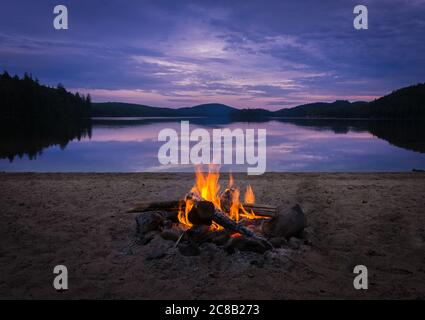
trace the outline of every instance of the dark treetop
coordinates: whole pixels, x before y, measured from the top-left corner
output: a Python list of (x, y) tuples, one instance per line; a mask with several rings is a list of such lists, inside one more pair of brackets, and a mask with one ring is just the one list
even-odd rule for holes
[(148, 117), (176, 117), (201, 116), (230, 117), (234, 119), (254, 119), (275, 117), (302, 118), (361, 118), (380, 119), (384, 118), (389, 119), (425, 119), (425, 83), (422, 83), (397, 90), (389, 94), (370, 102), (356, 101), (358, 102), (350, 102), (346, 100), (338, 100), (332, 103), (321, 102), (306, 104), (287, 109), (283, 109), (275, 111), (271, 111), (259, 108), (257, 109), (237, 109), (226, 105), (213, 103), (200, 105), (192, 107), (176, 109), (166, 108), (158, 108), (150, 106), (115, 102), (99, 103), (93, 103), (92, 116), (102, 117), (121, 116)]

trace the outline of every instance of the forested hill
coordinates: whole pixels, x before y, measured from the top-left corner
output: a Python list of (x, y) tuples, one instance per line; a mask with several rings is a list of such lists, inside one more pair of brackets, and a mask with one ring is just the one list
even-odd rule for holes
[(77, 93), (75, 94), (69, 92), (60, 84), (55, 88), (46, 86), (39, 83), (37, 79), (33, 79), (31, 75), (25, 74), (21, 79), (16, 75), (12, 77), (5, 71), (0, 77), (0, 119), (10, 119), (34, 121), (38, 119), (57, 119), (55, 120), (65, 119), (69, 120), (78, 118), (87, 118), (91, 116), (91, 100), (89, 95), (85, 96)]
[(275, 111), (260, 109), (238, 109), (222, 104), (214, 103), (176, 109), (116, 102), (98, 103), (91, 103), (90, 95), (86, 96), (69, 92), (60, 84), (55, 88), (39, 84), (37, 80), (26, 74), (21, 78), (17, 76), (11, 76), (5, 71), (0, 77), (0, 119), (8, 119), (27, 120), (33, 122), (37, 119), (56, 119), (56, 121), (88, 118), (92, 116), (97, 117), (224, 117), (238, 119), (255, 119), (276, 117), (301, 118), (363, 118), (380, 119), (384, 118), (393, 119), (425, 119), (425, 83), (402, 88), (371, 102), (351, 102), (344, 100), (340, 100), (330, 103), (322, 102), (312, 103)]
[(72, 139), (80, 139), (87, 136), (91, 136), (91, 105), (90, 96), (70, 93), (61, 85), (54, 88), (39, 84), (37, 80), (26, 74), (21, 79), (17, 76), (12, 77), (5, 71), (0, 77), (0, 158), (7, 158), (12, 162), (15, 156), (22, 157), (27, 154), (30, 160), (42, 153), (43, 149), (50, 146), (57, 145), (64, 149)]
[(379, 119), (383, 118), (394, 119), (425, 119), (425, 83), (398, 89), (389, 94), (370, 102), (351, 102), (343, 100), (330, 103), (314, 103), (303, 105), (288, 109), (284, 109), (274, 112), (274, 114), (283, 117), (317, 117), (340, 118), (370, 118)]
[(274, 116), (285, 117), (309, 117), (313, 118), (317, 117), (336, 118), (368, 118), (369, 115), (367, 107), (368, 103), (360, 101), (351, 103), (351, 102), (344, 100), (338, 100), (331, 103), (320, 102), (307, 104), (291, 108), (278, 110), (279, 111), (274, 112)]
[(256, 109), (238, 109), (221, 104), (206, 104), (192, 107), (176, 109), (154, 107), (134, 104), (118, 103), (94, 103), (92, 115), (99, 117), (121, 116), (156, 117), (185, 117), (189, 116), (226, 117), (230, 117), (239, 120), (247, 119), (254, 120), (275, 117), (302, 118), (365, 118), (380, 119), (384, 118), (393, 119), (425, 119), (425, 83), (396, 90), (392, 93), (370, 102), (359, 101), (355, 102), (351, 102), (344, 100), (338, 100), (331, 103), (321, 102), (306, 104), (290, 108), (273, 111), (258, 108)]
[(129, 116), (134, 117), (217, 117), (228, 116), (235, 112), (239, 111), (238, 109), (222, 104), (215, 103), (198, 105), (196, 106), (176, 109), (168, 108), (162, 108), (136, 104), (113, 102), (108, 102), (104, 103), (94, 103), (92, 109), (92, 117), (125, 117)]
[(93, 103), (91, 114), (94, 117), (124, 117), (128, 116), (133, 117), (151, 117), (168, 116), (172, 116), (173, 109), (155, 107), (137, 104), (126, 103), (116, 102), (106, 102), (104, 103)]
[(419, 84), (407, 87), (394, 91), (390, 94), (384, 96), (373, 101), (368, 104), (368, 112), (371, 117), (380, 118), (384, 117), (391, 118), (418, 118), (425, 119), (425, 83)]

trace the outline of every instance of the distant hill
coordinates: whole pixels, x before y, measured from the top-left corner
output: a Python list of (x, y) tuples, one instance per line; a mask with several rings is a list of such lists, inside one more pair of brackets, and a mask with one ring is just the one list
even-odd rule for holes
[(238, 120), (257, 121), (261, 121), (269, 118), (275, 116), (275, 112), (263, 109), (257, 108), (255, 109), (238, 109), (236, 112), (232, 113), (231, 118), (234, 120)]
[(143, 105), (126, 103), (116, 102), (108, 102), (104, 103), (92, 103), (92, 116), (95, 117), (146, 117), (169, 116), (173, 116), (173, 113), (175, 110), (167, 108), (161, 108)]
[(105, 103), (93, 103), (92, 110), (92, 116), (95, 117), (202, 117), (210, 116), (219, 117), (228, 116), (239, 109), (237, 109), (223, 104), (204, 104), (195, 106), (176, 109), (168, 108), (161, 108), (143, 105), (115, 102), (107, 102)]
[(214, 103), (210, 103), (206, 104), (197, 105), (192, 107), (182, 108), (176, 110), (178, 115), (185, 116), (210, 116), (223, 117), (223, 116), (227, 117), (234, 113), (240, 110), (223, 104)]
[(134, 104), (112, 102), (106, 103), (93, 103), (92, 110), (92, 116), (99, 117), (123, 117), (127, 116), (146, 117), (227, 117), (236, 120), (259, 120), (272, 117), (305, 118), (367, 118), (410, 119), (420, 118), (425, 119), (425, 83), (396, 90), (388, 95), (382, 97), (371, 102), (358, 101), (356, 102), (350, 102), (346, 100), (338, 100), (331, 103), (321, 102), (306, 104), (286, 109), (282, 109), (273, 112), (263, 109), (238, 109), (222, 104), (213, 103), (175, 109), (167, 108), (158, 108), (149, 106)]
[(368, 111), (366, 107), (368, 103), (363, 101), (353, 102), (352, 103), (346, 100), (337, 100), (337, 101), (330, 103), (321, 102), (302, 105), (293, 108), (287, 109), (282, 109), (277, 111), (273, 113), (273, 116), (286, 117), (316, 117), (339, 118), (357, 118), (368, 117), (367, 111)]
[(393, 118), (425, 118), (425, 83), (423, 83), (403, 88), (395, 91), (390, 94), (384, 96), (373, 101), (368, 104), (368, 113), (371, 117), (380, 118), (384, 117)]

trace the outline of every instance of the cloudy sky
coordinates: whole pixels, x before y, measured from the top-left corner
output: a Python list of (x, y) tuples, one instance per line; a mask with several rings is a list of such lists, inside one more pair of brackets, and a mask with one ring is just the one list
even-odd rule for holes
[[(98, 0), (88, 1), (2, 0), (0, 26), (0, 68), (21, 75), (27, 70), (44, 83), (51, 85), (62, 83), (69, 89), (91, 94), (94, 101), (126, 101), (164, 107), (178, 107), (210, 102), (220, 102), (239, 107), (278, 109), (315, 101), (332, 101), (336, 99), (369, 100), (403, 86), (425, 81), (425, 0), (322, 1), (257, 0), (226, 0), (118, 1)], [(53, 29), (53, 6), (65, 3), (69, 12), (69, 30), (59, 31)], [(365, 4), (369, 10), (369, 29), (361, 31), (353, 29), (353, 7), (358, 4)]]

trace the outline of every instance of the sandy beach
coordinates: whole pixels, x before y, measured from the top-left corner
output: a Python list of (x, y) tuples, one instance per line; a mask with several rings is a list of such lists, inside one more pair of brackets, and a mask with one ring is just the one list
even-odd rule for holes
[[(111, 174), (1, 173), (0, 181), (0, 299), (7, 299), (72, 299), (89, 298), (112, 299), (313, 299), (425, 299), (425, 173), (369, 173), (355, 174), (319, 173), (285, 174), (271, 173), (256, 177), (239, 174), (234, 175), (238, 186), (252, 185), (258, 202), (285, 207), (298, 202), (304, 210), (308, 221), (306, 232), (308, 240), (295, 249), (282, 249), (262, 255), (253, 253), (237, 253), (230, 255), (219, 250), (202, 252), (199, 256), (191, 257), (183, 256), (177, 252), (161, 257), (152, 257), (150, 253), (156, 240), (145, 246), (135, 244), (135, 214), (125, 212), (137, 202), (148, 200), (165, 200), (182, 198), (193, 184), (193, 174), (149, 174), (135, 173)], [(69, 290), (57, 293), (52, 286), (54, 265), (65, 264), (69, 272)], [(359, 264), (367, 266), (369, 273), (369, 290), (353, 289), (353, 267)]]

